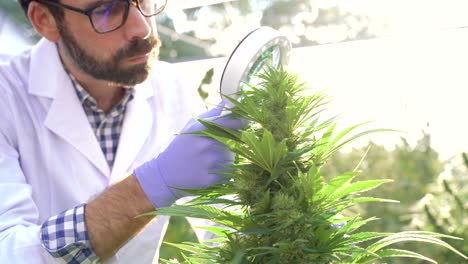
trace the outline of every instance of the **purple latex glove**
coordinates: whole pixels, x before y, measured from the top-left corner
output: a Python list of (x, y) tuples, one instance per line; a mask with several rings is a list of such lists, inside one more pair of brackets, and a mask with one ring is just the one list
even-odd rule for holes
[[(191, 189), (197, 189), (207, 187), (222, 180), (223, 176), (215, 173), (223, 169), (226, 164), (232, 163), (234, 154), (224, 149), (224, 145), (212, 139), (195, 135), (178, 135), (158, 157), (147, 162), (134, 170), (134, 174), (148, 198), (152, 203), (155, 208), (159, 208), (169, 206), (178, 199), (189, 194), (174, 188)], [(223, 115), (223, 105), (221, 104), (215, 108), (199, 116), (200, 119), (211, 121), (219, 125), (232, 129), (239, 129), (247, 125), (244, 120), (220, 117)], [(203, 130), (205, 127), (195, 119), (191, 119), (180, 133), (194, 132)]]

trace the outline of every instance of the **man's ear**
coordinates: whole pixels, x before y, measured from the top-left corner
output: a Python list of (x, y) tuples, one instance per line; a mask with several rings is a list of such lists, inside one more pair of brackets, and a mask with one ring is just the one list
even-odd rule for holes
[(40, 34), (47, 39), (53, 42), (57, 42), (59, 40), (60, 36), (57, 23), (55, 19), (46, 6), (36, 1), (32, 1), (29, 5), (28, 12), (28, 16), (31, 23), (39, 34)]

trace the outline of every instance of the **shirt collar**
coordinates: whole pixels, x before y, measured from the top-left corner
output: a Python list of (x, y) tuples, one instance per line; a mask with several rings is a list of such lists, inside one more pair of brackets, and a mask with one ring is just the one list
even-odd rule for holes
[[(99, 111), (100, 109), (98, 108), (96, 100), (81, 86), (71, 74), (69, 74), (71, 80), (76, 93), (83, 107), (89, 107), (93, 110), (95, 111)], [(120, 112), (124, 110), (128, 102), (132, 100), (134, 96), (135, 89), (133, 88), (125, 88), (125, 94), (119, 103), (115, 105), (111, 111), (113, 113), (116, 109), (119, 113)]]

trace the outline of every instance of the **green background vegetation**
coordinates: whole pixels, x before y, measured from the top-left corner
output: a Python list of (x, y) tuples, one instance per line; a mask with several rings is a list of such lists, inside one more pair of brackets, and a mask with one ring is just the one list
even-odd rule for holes
[[(335, 35), (341, 35), (332, 42), (364, 39), (368, 39), (376, 36), (371, 29), (376, 26), (376, 22), (372, 22), (368, 17), (350, 13), (341, 9), (337, 6), (331, 6), (324, 8), (318, 7), (310, 0), (237, 0), (227, 7), (222, 4), (212, 5), (208, 13), (201, 12), (201, 8), (184, 9), (187, 22), (195, 23), (197, 28), (204, 28), (209, 29), (213, 32), (212, 36), (202, 39), (197, 38), (195, 30), (191, 30), (181, 33), (177, 32), (173, 19), (163, 13), (158, 16), (158, 32), (163, 43), (160, 55), (162, 60), (174, 62), (213, 57), (224, 56), (229, 54), (213, 54), (211, 48), (218, 40), (216, 34), (222, 32), (228, 27), (239, 26), (234, 32), (245, 32), (243, 25), (234, 23), (243, 17), (255, 15), (261, 17), (260, 25), (269, 26), (277, 29), (286, 28), (295, 34), (292, 29), (298, 26), (302, 27), (306, 30), (338, 26), (347, 28), (339, 34), (335, 32)], [(0, 5), (0, 10), (23, 28), (24, 34), (34, 42), (38, 40), (40, 36), (34, 31), (16, 0), (1, 0)], [(294, 37), (296, 47), (327, 43), (329, 41), (320, 36), (307, 37), (301, 33), (297, 33)], [(205, 22), (207, 16), (214, 16), (217, 20)], [(296, 17), (299, 12), (303, 17)], [(377, 25), (382, 28), (386, 25)], [(234, 13), (230, 8), (235, 9)], [(314, 19), (307, 19), (313, 17)]]

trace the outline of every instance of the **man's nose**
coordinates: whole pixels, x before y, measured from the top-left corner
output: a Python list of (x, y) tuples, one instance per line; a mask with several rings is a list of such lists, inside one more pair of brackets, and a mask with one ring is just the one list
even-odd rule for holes
[(129, 40), (138, 39), (145, 39), (149, 37), (152, 32), (152, 28), (150, 24), (151, 20), (142, 15), (137, 6), (131, 5), (129, 9), (129, 12), (127, 20), (124, 26), (127, 37)]

